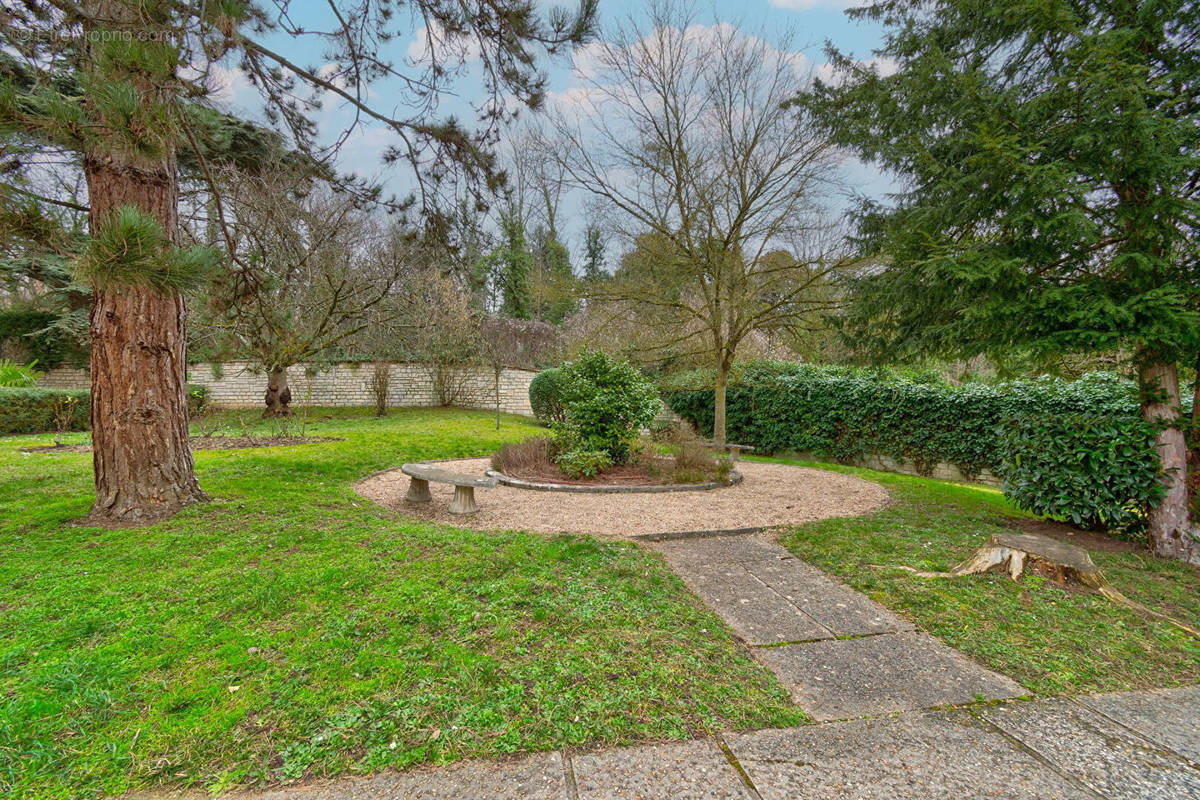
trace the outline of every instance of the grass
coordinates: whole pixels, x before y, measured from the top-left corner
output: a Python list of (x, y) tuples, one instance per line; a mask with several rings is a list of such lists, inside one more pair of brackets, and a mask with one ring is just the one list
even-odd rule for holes
[[(352, 483), (373, 471), (424, 458), (484, 455), (539, 431), (525, 421), (478, 412), (403, 409), (377, 421), (365, 410), (317, 410), (305, 433), (343, 439), (310, 445), (196, 453), (197, 474), (214, 499), (153, 528), (119, 531), (72, 526), (91, 503), (90, 456), (70, 453), (22, 454), (20, 448), (50, 443), (50, 436), (0, 438), (0, 796), (76, 799), (162, 784), (225, 788), (566, 746), (684, 738), (716, 729), (791, 725), (805, 721), (779, 685), (655, 556), (627, 543), (504, 532), (483, 534), (408, 520), (358, 498)], [(888, 486), (896, 502), (874, 515), (812, 523), (787, 532), (783, 542), (797, 554), (913, 619), (921, 627), (1042, 695), (1200, 683), (1200, 645), (1180, 632), (1089, 594), (1065, 591), (1032, 577), (1018, 584), (996, 574), (930, 581), (882, 565), (944, 570), (965, 557), (1017, 512), (996, 491), (846, 467), (808, 464), (864, 477)], [(1143, 553), (1100, 553), (1093, 555), (1112, 583), (1131, 597), (1186, 620), (1200, 619), (1200, 572)], [(233, 435), (278, 433), (277, 426), (245, 413), (206, 417), (202, 431)]]
[[(948, 579), (925, 579), (885, 566), (902, 565), (929, 571), (945, 571), (966, 558), (993, 533), (1008, 530), (1005, 519), (1022, 516), (995, 490), (842, 466), (770, 459), (857, 475), (887, 486), (895, 501), (889, 507), (869, 516), (826, 520), (805, 525), (785, 535), (782, 542), (796, 554), (894, 610), (900, 610), (922, 628), (992, 668), (1012, 677), (1038, 695), (1160, 687), (1200, 683), (1200, 643), (1167, 623), (1151, 620), (1094, 594), (1064, 590), (1033, 575), (1015, 583), (1003, 575), (991, 574)], [(1152, 557), (1148, 552), (1092, 552), (1093, 558), (1114, 586), (1132, 598), (1193, 624), (1200, 619), (1200, 571), (1181, 563)]]
[[(72, 526), (91, 505), (90, 457), (84, 453), (21, 454), (20, 447), (50, 443), (50, 436), (0, 438), (0, 796), (73, 799), (162, 784), (199, 786), (207, 790), (563, 746), (684, 738), (712, 729), (796, 724), (804, 720), (778, 684), (655, 556), (626, 543), (501, 532), (486, 535), (409, 520), (361, 500), (351, 485), (371, 472), (422, 458), (484, 455), (537, 429), (507, 416), (498, 432), (490, 413), (405, 409), (377, 422), (365, 410), (317, 411), (306, 433), (344, 441), (286, 447), (196, 453), (198, 478), (214, 499), (151, 528), (121, 531)], [(220, 433), (265, 432), (271, 427), (249, 415), (207, 418), (206, 431), (221, 423)]]

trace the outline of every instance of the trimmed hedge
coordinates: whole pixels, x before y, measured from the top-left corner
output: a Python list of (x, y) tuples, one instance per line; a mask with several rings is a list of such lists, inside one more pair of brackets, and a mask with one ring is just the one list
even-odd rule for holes
[(30, 387), (0, 388), (0, 431), (1, 435), (52, 432), (56, 429), (55, 417), (56, 403), (72, 397), (77, 400), (72, 411), (68, 429), (72, 431), (83, 431), (89, 428), (89, 391)]
[(1064, 519), (1086, 528), (1105, 527), (1112, 531), (1135, 530), (1142, 528), (1145, 505), (1160, 501), (1167, 491), (1159, 480), (1161, 465), (1154, 444), (1155, 428), (1141, 419), (1131, 417), (1074, 415), (1070, 416), (1033, 415), (1009, 420), (1002, 434), (1004, 489), (1006, 495), (1020, 507), (1041, 515)]
[[(988, 469), (1004, 479), (1006, 494), (1023, 508), (1090, 526), (1126, 527), (1140, 520), (1141, 510), (1161, 497), (1152, 429), (1141, 421), (1136, 384), (1111, 374), (1096, 373), (1074, 382), (1047, 377), (988, 384), (949, 385), (936, 376), (850, 368), (766, 362), (749, 364), (729, 387), (727, 398), (727, 440), (752, 445), (762, 452), (809, 452), (819, 458), (853, 462), (871, 454), (887, 455), (927, 473), (939, 462), (953, 463), (967, 476)], [(713, 393), (703, 372), (676, 377), (664, 391), (672, 409), (708, 436), (713, 430)]]
[(561, 368), (549, 368), (540, 372), (531, 380), (528, 390), (530, 403), (533, 414), (538, 420), (547, 425), (564, 422), (566, 418), (563, 400), (563, 374)]
[[(71, 390), (43, 387), (0, 387), (0, 435), (28, 434), (52, 432), (56, 430), (56, 402), (71, 396), (78, 400), (73, 408), (68, 431), (87, 431), (90, 426), (90, 392), (86, 390)], [(188, 384), (187, 402), (190, 416), (196, 416), (204, 412), (208, 404), (208, 388), (202, 385)]]

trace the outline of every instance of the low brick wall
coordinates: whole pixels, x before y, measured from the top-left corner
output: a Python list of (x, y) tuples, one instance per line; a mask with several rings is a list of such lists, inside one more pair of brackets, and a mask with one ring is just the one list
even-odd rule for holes
[[(473, 408), (495, 408), (497, 384), (492, 368), (485, 367), (455, 367), (439, 374), (437, 369), (424, 364), (390, 363), (389, 369), (389, 406), (441, 406), (443, 394), (451, 400), (451, 405)], [(373, 406), (375, 401), (372, 383), (374, 364), (369, 362), (346, 362), (316, 367), (297, 365), (288, 369), (288, 379), (293, 405), (334, 406)], [(188, 383), (206, 386), (213, 404), (226, 407), (253, 407), (262, 405), (267, 383), (267, 376), (244, 361), (233, 361), (215, 365), (207, 363), (195, 364), (189, 368)], [(536, 373), (531, 370), (504, 368), (499, 375), (500, 408), (507, 413), (532, 416), (527, 387)], [(43, 386), (89, 389), (87, 370), (56, 368), (46, 371), (40, 382)]]

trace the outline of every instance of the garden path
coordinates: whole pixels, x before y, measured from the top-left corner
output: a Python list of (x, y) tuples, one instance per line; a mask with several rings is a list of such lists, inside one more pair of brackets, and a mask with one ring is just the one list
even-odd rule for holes
[(701, 598), (717, 612), (791, 692), (796, 702), (813, 720), (826, 721), (1018, 697), (1028, 693), (1011, 679), (986, 669), (860, 593), (841, 584), (795, 556), (764, 534), (680, 539), (650, 544)]

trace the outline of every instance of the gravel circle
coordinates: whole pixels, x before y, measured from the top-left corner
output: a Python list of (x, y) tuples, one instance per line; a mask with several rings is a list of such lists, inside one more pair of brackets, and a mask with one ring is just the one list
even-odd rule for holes
[[(785, 465), (740, 461), (737, 466), (745, 478), (741, 483), (717, 490), (638, 494), (563, 493), (528, 490), (505, 486), (474, 491), (480, 511), (472, 515), (457, 515), (447, 512), (454, 487), (431, 482), (432, 503), (411, 505), (404, 500), (410, 479), (397, 468), (367, 477), (354, 487), (360, 495), (410, 517), (478, 530), (518, 530), (543, 533), (581, 533), (610, 538), (630, 538), (640, 535), (775, 527), (809, 522), (826, 518), (862, 515), (886, 505), (890, 496), (882, 486), (850, 475)], [(458, 472), (483, 476), (490, 467), (490, 459), (480, 458), (439, 462), (440, 466)]]

